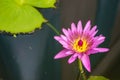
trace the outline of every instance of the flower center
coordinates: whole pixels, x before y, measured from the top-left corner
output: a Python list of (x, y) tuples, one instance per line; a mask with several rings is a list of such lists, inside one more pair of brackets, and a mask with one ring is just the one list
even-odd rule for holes
[(85, 40), (80, 39), (76, 39), (73, 43), (73, 50), (74, 50), (79, 53), (84, 52), (87, 50), (88, 46), (87, 41)]
[(78, 46), (82, 46), (83, 45), (83, 41), (81, 40), (78, 41)]

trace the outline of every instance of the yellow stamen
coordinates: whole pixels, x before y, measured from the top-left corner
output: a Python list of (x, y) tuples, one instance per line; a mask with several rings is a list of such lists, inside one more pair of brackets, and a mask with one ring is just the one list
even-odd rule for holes
[(73, 50), (75, 50), (77, 52), (82, 53), (80, 52), (85, 52), (87, 50), (88, 44), (86, 40), (85, 39), (81, 39), (80, 38), (76, 39), (73, 43)]

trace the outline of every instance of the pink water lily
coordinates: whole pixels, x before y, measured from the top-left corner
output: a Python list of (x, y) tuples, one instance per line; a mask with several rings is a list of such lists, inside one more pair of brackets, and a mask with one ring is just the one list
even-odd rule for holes
[(71, 30), (70, 28), (66, 29), (63, 28), (62, 31), (64, 34), (62, 34), (59, 36), (55, 36), (54, 39), (58, 41), (63, 47), (64, 49), (59, 52), (54, 58), (55, 59), (63, 58), (69, 56), (71, 56), (68, 61), (68, 63), (70, 63), (74, 62), (77, 58), (81, 60), (84, 66), (87, 70), (88, 71), (90, 72), (91, 71), (90, 62), (89, 55), (91, 54), (95, 54), (101, 52), (106, 52), (110, 50), (108, 48), (104, 48), (98, 47), (100, 44), (104, 42), (105, 38), (103, 35), (95, 36), (98, 31), (97, 28), (97, 26), (93, 26), (91, 29), (91, 23), (89, 20), (86, 24), (84, 28), (85, 29), (83, 29), (81, 21), (79, 21), (77, 25), (77, 28), (76, 26), (73, 22), (71, 25)]

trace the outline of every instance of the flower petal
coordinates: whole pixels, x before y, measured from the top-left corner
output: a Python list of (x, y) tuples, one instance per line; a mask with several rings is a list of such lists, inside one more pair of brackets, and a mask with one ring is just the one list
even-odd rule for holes
[(97, 34), (98, 30), (97, 30), (90, 35), (93, 37)]
[(61, 51), (56, 55), (55, 55), (54, 59), (57, 59), (66, 57), (72, 54), (64, 54), (69, 51), (66, 49), (64, 49)]
[(66, 37), (67, 36), (61, 35), (60, 35), (63, 40), (67, 42), (68, 41)]
[(66, 48), (69, 49), (68, 47), (70, 47), (69, 44), (69, 42), (65, 40), (67, 40), (67, 37), (66, 39), (64, 35), (60, 36), (62, 37), (56, 36), (53, 38), (55, 39)]
[(97, 27), (98, 26), (95, 26), (90, 30), (89, 35), (91, 35), (96, 31)]
[(65, 35), (67, 38), (69, 35), (68, 31), (64, 28), (63, 27), (62, 31)]
[(95, 50), (92, 49), (88, 51), (87, 54), (87, 55), (99, 53), (97, 52), (99, 51)]
[(81, 59), (83, 55), (82, 53), (79, 53), (78, 57), (81, 61)]
[(83, 32), (84, 33), (91, 31), (90, 30), (91, 24), (90, 19), (86, 24), (84, 29)]
[(67, 29), (69, 36), (67, 36), (69, 41), (72, 41), (73, 40), (72, 36), (73, 38), (73, 33), (72, 32), (68, 27), (68, 31)]
[(93, 48), (93, 50), (97, 50), (99, 52), (106, 52), (110, 50), (107, 48)]
[(99, 41), (104, 39), (106, 38), (102, 35), (99, 35), (97, 39), (95, 39)]
[(104, 42), (105, 38), (106, 37), (99, 35), (101, 36), (98, 36), (94, 38), (94, 42), (92, 46), (92, 47), (96, 47), (100, 45), (100, 44)]
[(54, 36), (54, 39), (58, 41), (61, 40), (61, 37), (58, 36)]
[(77, 29), (76, 30), (76, 26), (73, 22), (71, 25), (71, 29), (73, 34), (75, 33)]
[(69, 45), (65, 42), (67, 41), (62, 40), (57, 41), (64, 46), (68, 46)]
[(93, 45), (93, 47), (97, 47), (98, 46), (105, 41), (103, 40), (102, 40), (95, 42)]
[(75, 52), (71, 51), (67, 51), (66, 54), (69, 54), (67, 55), (72, 54)]
[(75, 61), (78, 55), (76, 52), (75, 54), (70, 57), (68, 61), (69, 65), (70, 64)]
[(87, 71), (91, 72), (90, 61), (89, 56), (85, 54), (84, 54), (81, 59), (82, 62), (84, 66), (87, 70)]
[(79, 34), (83, 33), (82, 32), (82, 22), (80, 20), (77, 25), (77, 29)]

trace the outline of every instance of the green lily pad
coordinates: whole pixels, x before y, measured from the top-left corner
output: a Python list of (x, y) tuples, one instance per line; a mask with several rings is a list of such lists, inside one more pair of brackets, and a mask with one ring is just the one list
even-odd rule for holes
[(23, 4), (27, 4), (35, 7), (44, 8), (51, 8), (49, 7), (54, 8), (55, 6), (54, 5), (56, 1), (57, 0), (15, 0), (18, 2), (22, 1), (20, 2)]
[[(0, 0), (0, 31), (3, 32), (12, 33), (10, 34), (26, 33), (32, 32), (37, 28), (41, 28), (42, 23), (46, 22), (47, 21), (38, 10), (33, 7), (33, 6), (45, 8), (49, 7), (53, 7), (53, 6), (55, 2), (52, 2), (48, 4), (52, 4), (48, 6), (47, 3), (49, 2), (46, 2), (50, 0), (44, 0), (44, 2), (45, 3), (40, 5), (42, 6), (40, 6), (39, 2), (40, 4), (43, 0)], [(44, 4), (46, 3), (46, 5), (44, 5)]]
[(89, 76), (91, 77), (87, 80), (110, 80), (102, 76)]

